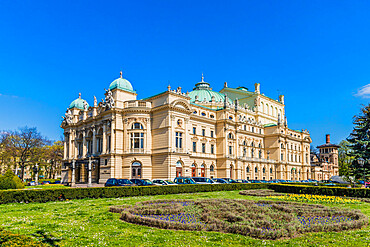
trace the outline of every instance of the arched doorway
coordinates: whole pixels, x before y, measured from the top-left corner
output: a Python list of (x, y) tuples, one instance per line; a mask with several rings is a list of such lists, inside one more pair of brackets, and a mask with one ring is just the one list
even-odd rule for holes
[(191, 165), (192, 177), (196, 177), (196, 166), (194, 163)]
[(230, 165), (230, 178), (233, 179), (233, 174), (234, 172), (233, 165)]
[(182, 162), (180, 161), (179, 160), (176, 164), (176, 177), (181, 177), (182, 175)]
[(142, 166), (140, 162), (135, 161), (135, 162), (132, 163), (132, 178), (135, 179), (140, 179), (142, 175)]
[(203, 163), (201, 166), (201, 177), (205, 177), (205, 167)]

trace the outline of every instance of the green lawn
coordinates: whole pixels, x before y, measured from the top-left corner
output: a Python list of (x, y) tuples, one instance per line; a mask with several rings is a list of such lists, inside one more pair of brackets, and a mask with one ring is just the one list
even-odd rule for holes
[[(370, 227), (354, 231), (305, 234), (298, 238), (274, 241), (260, 240), (234, 234), (226, 234), (214, 232), (179, 231), (165, 230), (130, 224), (119, 220), (119, 214), (115, 214), (108, 211), (111, 205), (133, 204), (139, 201), (158, 199), (187, 199), (210, 198), (251, 199), (257, 199), (253, 197), (239, 195), (237, 191), (225, 191), (221, 192), (214, 192), (190, 194), (183, 194), (104, 199), (87, 199), (59, 202), (20, 204), (12, 204), (0, 205), (0, 224), (6, 229), (16, 233), (35, 236), (50, 243), (61, 246), (191, 246), (244, 246), (248, 245), (261, 246), (370, 246)], [(334, 205), (325, 205), (347, 208), (358, 208), (370, 218), (370, 204), (365, 202), (360, 204)]]

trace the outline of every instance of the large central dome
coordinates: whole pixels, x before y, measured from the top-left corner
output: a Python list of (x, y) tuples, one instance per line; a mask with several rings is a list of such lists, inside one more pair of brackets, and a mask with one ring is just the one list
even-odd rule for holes
[(134, 92), (133, 88), (130, 82), (122, 77), (122, 72), (120, 72), (120, 78), (117, 79), (112, 82), (109, 87), (110, 90), (117, 89), (115, 88), (131, 92)]
[[(214, 97), (215, 102), (224, 102), (225, 100), (225, 95), (219, 92), (213, 91), (208, 82), (204, 82), (204, 78), (202, 74), (202, 79), (200, 83), (195, 84), (195, 88), (193, 88), (193, 91), (189, 92), (189, 95), (191, 99), (190, 101), (191, 103), (195, 102), (197, 96), (197, 100), (201, 102), (210, 102), (212, 101), (212, 97)], [(232, 103), (232, 102), (229, 98), (227, 102)]]

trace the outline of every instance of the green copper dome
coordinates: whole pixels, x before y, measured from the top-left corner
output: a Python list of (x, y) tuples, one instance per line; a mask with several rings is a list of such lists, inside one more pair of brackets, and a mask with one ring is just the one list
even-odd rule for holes
[(123, 90), (131, 92), (134, 92), (133, 88), (130, 82), (122, 77), (122, 72), (120, 72), (120, 78), (119, 78), (115, 80), (110, 84), (109, 89), (112, 90), (117, 88)]
[[(204, 78), (202, 74), (202, 81), (196, 84), (194, 89), (192, 90), (194, 91), (189, 92), (189, 95), (191, 99), (190, 101), (191, 103), (195, 102), (195, 98), (197, 97), (197, 100), (201, 102), (205, 101), (210, 102), (212, 101), (212, 97), (214, 97), (216, 103), (217, 102), (224, 102), (225, 100), (225, 95), (219, 92), (213, 91), (212, 90), (209, 83), (205, 82), (204, 83)], [(231, 99), (228, 98), (228, 103), (232, 103)]]
[(87, 103), (87, 107), (88, 109), (89, 105), (86, 101), (87, 100), (81, 99), (81, 94), (79, 94), (79, 98), (78, 98), (71, 102), (70, 107), (69, 105), (69, 109), (76, 108), (81, 109), (79, 110), (84, 110), (84, 106), (85, 102)]

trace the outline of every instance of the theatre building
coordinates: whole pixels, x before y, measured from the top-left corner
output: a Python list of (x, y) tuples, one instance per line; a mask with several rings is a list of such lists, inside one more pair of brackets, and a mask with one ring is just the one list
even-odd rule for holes
[(222, 91), (214, 91), (203, 76), (191, 92), (183, 92), (181, 88), (171, 89), (169, 85), (164, 91), (147, 98), (138, 100), (136, 92), (129, 81), (123, 78), (121, 73), (120, 77), (111, 83), (105, 93), (104, 98), (99, 103), (95, 96), (91, 105), (79, 95), (68, 107), (61, 126), (64, 130), (65, 141), (64, 162), (62, 174), (63, 183), (103, 183), (109, 178), (164, 178), (173, 179), (177, 176), (227, 177), (232, 178), (272, 180), (276, 179), (300, 180), (310, 178), (310, 147), (311, 139), (308, 130), (293, 130), (288, 128), (283, 95), (276, 100), (261, 94), (260, 84), (256, 83), (252, 92), (245, 87), (231, 88), (225, 83)]

